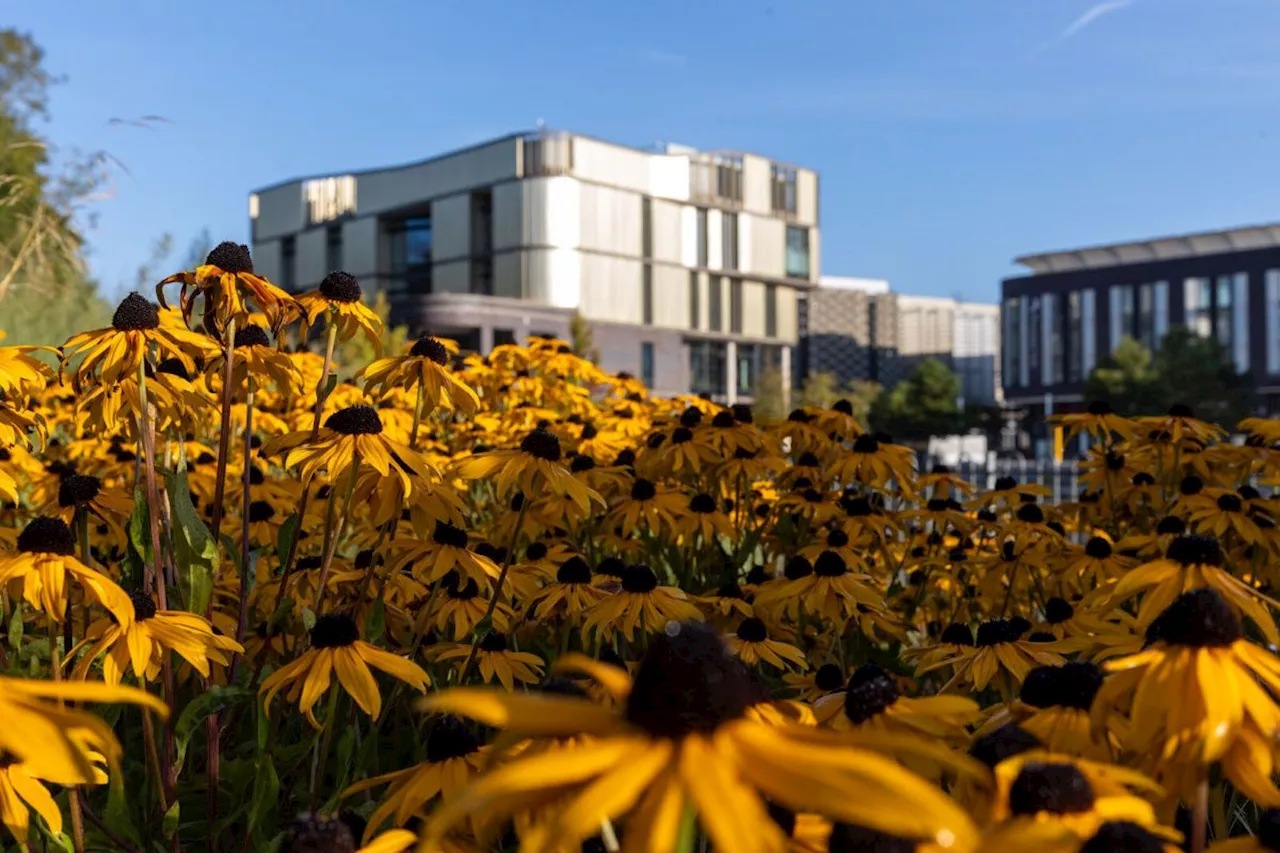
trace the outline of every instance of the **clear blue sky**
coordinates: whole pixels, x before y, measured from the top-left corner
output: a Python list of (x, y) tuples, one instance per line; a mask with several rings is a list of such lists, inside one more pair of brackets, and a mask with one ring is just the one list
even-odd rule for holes
[[(1280, 220), (1280, 3), (1275, 0), (865, 0), (537, 0), (314, 2), (29, 2), (8, 4), (6, 23), (31, 32), (47, 51), (47, 66), (69, 79), (53, 93), (51, 135), (60, 145), (109, 151), (124, 164), (89, 236), (93, 271), (108, 288), (130, 281), (158, 234), (172, 231), (179, 251), (206, 225), (216, 238), (246, 239), (248, 190), (291, 177), (412, 161), (536, 123), (643, 145), (659, 140), (748, 150), (813, 167), (820, 172), (824, 272), (889, 278), (898, 291), (992, 300), (1018, 253)], [(149, 115), (166, 118), (145, 128), (115, 122)]]

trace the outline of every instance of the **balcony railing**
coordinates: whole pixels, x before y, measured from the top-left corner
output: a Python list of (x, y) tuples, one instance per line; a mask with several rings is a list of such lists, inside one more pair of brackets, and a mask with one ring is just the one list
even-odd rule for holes
[(555, 175), (569, 174), (573, 167), (573, 139), (570, 133), (555, 131), (557, 132), (540, 132), (524, 138), (522, 156), (524, 176)]

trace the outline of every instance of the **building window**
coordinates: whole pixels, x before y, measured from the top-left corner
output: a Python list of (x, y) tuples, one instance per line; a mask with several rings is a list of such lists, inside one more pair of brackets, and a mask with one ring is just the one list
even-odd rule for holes
[[(778, 333), (777, 326), (777, 285), (767, 284), (765, 288), (765, 316), (764, 320), (766, 337), (776, 337)], [(874, 335), (874, 313), (871, 321)], [(871, 306), (873, 313), (874, 311), (874, 301)]]
[(1212, 311), (1212, 299), (1213, 291), (1210, 279), (1206, 277), (1195, 277), (1184, 280), (1184, 322), (1187, 327), (1202, 337), (1209, 337), (1213, 334)]
[(334, 271), (341, 270), (343, 265), (343, 238), (341, 225), (331, 225), (326, 228), (326, 266), (328, 271)]
[(513, 329), (498, 328), (493, 329), (493, 342), (494, 346), (509, 345), (514, 345), (516, 341), (515, 335)]
[(653, 288), (653, 270), (651, 264), (644, 264), (642, 274), (642, 322), (647, 325), (652, 325), (654, 321)]
[(691, 271), (689, 275), (689, 329), (696, 329), (700, 328), (700, 288), (699, 274), (695, 271)]
[(652, 199), (648, 197), (642, 198), (642, 257), (648, 259), (653, 257), (652, 209)]
[(716, 157), (716, 193), (721, 199), (732, 202), (741, 202), (742, 196), (742, 181), (743, 165), (742, 158), (738, 156)]
[(470, 198), (470, 243), (471, 253), (470, 276), (470, 293), (491, 295), (494, 291), (493, 272), (493, 235), (492, 194), (491, 190), (485, 189), (472, 192)]
[(696, 266), (704, 268), (708, 266), (708, 211), (704, 208), (698, 208), (696, 212), (696, 224), (697, 232), (696, 237), (697, 249)]
[(1213, 306), (1213, 335), (1221, 343), (1228, 352), (1232, 352), (1233, 330), (1232, 304), (1233, 288), (1233, 277), (1229, 275), (1217, 276), (1215, 302)]
[(795, 278), (808, 279), (810, 272), (810, 264), (809, 255), (810, 249), (809, 230), (803, 227), (793, 226), (788, 226), (786, 232), (785, 273), (788, 277)]
[(296, 238), (291, 235), (283, 238), (281, 245), (281, 276), (279, 284), (284, 291), (291, 293), (296, 292)]
[(1050, 294), (1042, 296), (1042, 319), (1044, 327), (1049, 330), (1049, 381), (1044, 384), (1052, 384), (1064, 382), (1066, 377), (1066, 338), (1065, 327), (1066, 313), (1063, 296)]
[(717, 332), (723, 331), (722, 304), (724, 279), (713, 277), (709, 283), (709, 329)]
[(690, 364), (691, 389), (694, 394), (724, 397), (726, 391), (726, 344), (715, 341), (695, 341), (690, 343)]
[(1067, 310), (1064, 317), (1067, 327), (1066, 331), (1067, 345), (1067, 381), (1076, 382), (1082, 380), (1082, 371), (1083, 365), (1081, 291), (1073, 291), (1068, 294), (1067, 301)]
[(640, 372), (642, 380), (646, 386), (652, 389), (654, 386), (655, 364), (655, 355), (654, 344), (650, 342), (641, 342)]
[(392, 221), (386, 227), (390, 250), (390, 278), (388, 290), (413, 293), (430, 293), (432, 289), (432, 264), (433, 234), (432, 219), (429, 214)]
[(1155, 345), (1154, 322), (1155, 317), (1154, 294), (1155, 285), (1147, 282), (1138, 287), (1137, 298), (1136, 323), (1136, 339), (1146, 348), (1153, 349)]
[(1005, 362), (1003, 374), (1007, 379), (1007, 384), (1012, 387), (1018, 385), (1021, 371), (1020, 357), (1021, 349), (1021, 321), (1018, 298), (1009, 298), (1004, 301), (1003, 311), (1004, 339), (1003, 353)]
[(771, 166), (772, 210), (778, 212), (795, 214), (797, 210), (797, 173), (795, 169), (778, 165)]
[(732, 279), (729, 284), (730, 292), (730, 332), (734, 334), (742, 334), (743, 320), (743, 297), (742, 293), (743, 285), (740, 279)]
[(450, 333), (446, 335), (456, 341), (461, 352), (466, 353), (479, 353), (481, 344), (481, 330), (478, 328), (469, 328)]
[(1027, 353), (1028, 371), (1034, 382), (1041, 378), (1042, 341), (1041, 314), (1040, 297), (1033, 296), (1028, 299), (1027, 324)]
[(1265, 286), (1266, 369), (1269, 375), (1280, 374), (1280, 269), (1266, 270)]
[(747, 396), (753, 395), (756, 380), (757, 356), (757, 348), (753, 345), (738, 344), (737, 349), (737, 357), (736, 384), (737, 394)]
[(727, 270), (737, 270), (739, 266), (738, 237), (738, 215), (733, 213), (724, 213), (721, 218), (722, 224), (722, 267)]

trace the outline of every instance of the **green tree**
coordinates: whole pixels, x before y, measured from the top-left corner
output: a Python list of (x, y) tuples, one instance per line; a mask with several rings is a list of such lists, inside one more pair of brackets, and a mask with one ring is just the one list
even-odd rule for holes
[(870, 412), (870, 422), (875, 430), (887, 432), (897, 439), (908, 441), (923, 441), (932, 436), (955, 434), (963, 428), (963, 417), (957, 401), (961, 390), (960, 380), (947, 365), (936, 359), (929, 358), (919, 363), (910, 376), (877, 398)]
[(841, 399), (848, 400), (852, 405), (854, 416), (865, 423), (873, 402), (881, 392), (881, 386), (875, 382), (856, 380), (842, 387), (836, 374), (825, 372), (816, 372), (806, 376), (800, 387), (792, 388), (788, 400), (784, 394), (783, 375), (777, 368), (769, 368), (761, 372), (757, 382), (753, 408), (755, 414), (763, 422), (774, 422), (786, 417), (792, 409), (806, 406), (828, 408)]
[(570, 319), (570, 326), (571, 346), (574, 354), (593, 363), (598, 363), (600, 359), (599, 349), (595, 346), (592, 328), (586, 319), (579, 313), (575, 312)]
[(50, 158), (51, 145), (35, 130), (38, 122), (48, 120), (48, 90), (60, 80), (45, 70), (43, 50), (26, 34), (7, 28), (0, 31), (0, 307), (10, 343), (62, 343), (72, 332), (102, 324), (107, 308), (97, 296), (95, 284), (86, 276), (80, 235), (73, 222), (105, 181), (106, 154), (75, 155), (56, 163)]
[(1158, 374), (1152, 353), (1133, 337), (1125, 336), (1111, 355), (1102, 359), (1090, 374), (1086, 383), (1086, 397), (1091, 400), (1097, 399), (1109, 401), (1117, 412), (1124, 415), (1149, 414), (1160, 402), (1154, 398), (1159, 392)]

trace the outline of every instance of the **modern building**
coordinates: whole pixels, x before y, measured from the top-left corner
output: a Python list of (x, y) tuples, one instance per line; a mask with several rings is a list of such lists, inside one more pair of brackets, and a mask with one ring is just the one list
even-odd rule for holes
[(1222, 342), (1240, 372), (1251, 372), (1262, 394), (1280, 393), (1280, 223), (1023, 256), (1016, 261), (1033, 272), (1003, 281), (1003, 388), (1008, 403), (1026, 411), (1033, 422), (1047, 413), (1075, 410), (1085, 405), (1084, 387), (1091, 370), (1128, 335), (1154, 350), (1171, 327), (1185, 326)]
[(818, 288), (803, 294), (800, 311), (802, 344), (801, 376), (814, 372), (831, 372), (843, 383), (866, 379), (890, 388), (911, 374), (918, 364), (931, 357), (954, 369), (961, 381), (961, 399), (967, 404), (994, 405), (1001, 400), (999, 352), (1000, 314), (999, 305), (959, 301), (949, 298), (895, 294), (883, 280), (822, 276)]
[(481, 352), (540, 333), (568, 338), (571, 318), (577, 312), (589, 323), (605, 370), (632, 372), (661, 394), (694, 391), (728, 403), (751, 395), (761, 371), (773, 366), (789, 377), (797, 332), (797, 296), (815, 285), (819, 271), (818, 180), (815, 172), (747, 153), (698, 150), (672, 145), (640, 150), (569, 132), (520, 133), (404, 166), (287, 181), (252, 193), (249, 204), (256, 267), (289, 290), (311, 289), (331, 270), (341, 267), (391, 298), (393, 322), (458, 339), (465, 348)]

